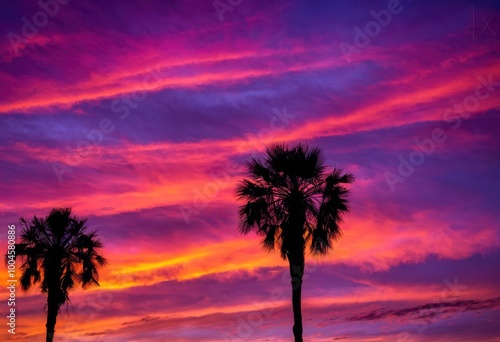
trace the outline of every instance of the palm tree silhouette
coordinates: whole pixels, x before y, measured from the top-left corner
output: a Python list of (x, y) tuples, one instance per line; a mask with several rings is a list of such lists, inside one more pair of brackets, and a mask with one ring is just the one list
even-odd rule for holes
[(84, 289), (93, 285), (99, 286), (98, 279), (98, 268), (107, 264), (107, 260), (99, 254), (99, 249), (103, 247), (102, 243), (96, 237), (96, 231), (87, 233), (86, 220), (78, 220), (75, 216), (71, 216), (71, 208), (58, 208), (52, 210), (46, 218), (39, 218), (35, 216), (29, 224), (23, 218), (19, 219), (24, 227), (21, 234), (21, 242), (15, 245), (16, 256), (22, 259), (20, 283), (22, 290), (27, 291), (36, 284), (40, 283), (41, 292), (47, 295), (47, 308), (46, 341), (52, 342), (55, 330), (56, 320), (60, 307), (69, 301), (69, 292), (77, 283), (81, 283)]
[(238, 198), (247, 202), (240, 207), (240, 233), (247, 234), (253, 230), (263, 237), (263, 246), (270, 251), (278, 248), (282, 258), (289, 261), (292, 289), (292, 302), (294, 318), (293, 333), (296, 341), (302, 341), (302, 324), (301, 301), (302, 281), (305, 265), (305, 249), (308, 244), (312, 254), (326, 254), (332, 247), (332, 242), (341, 236), (340, 224), (343, 216), (348, 212), (347, 197), (349, 191), (343, 184), (353, 183), (354, 175), (347, 173), (343, 174), (341, 169), (335, 168), (327, 173), (322, 152), (319, 148), (310, 148), (306, 145), (300, 144), (292, 148), (282, 144), (268, 146), (266, 151), (267, 155), (262, 162), (254, 158), (246, 164), (250, 178), (242, 180), (236, 189)]

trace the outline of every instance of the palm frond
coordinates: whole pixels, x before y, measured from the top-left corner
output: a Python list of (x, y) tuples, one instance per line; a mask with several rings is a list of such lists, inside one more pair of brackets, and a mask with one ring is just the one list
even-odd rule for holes
[(240, 232), (246, 235), (253, 227), (258, 229), (263, 225), (265, 220), (269, 217), (269, 211), (268, 204), (264, 198), (261, 198), (254, 201), (250, 201), (248, 202), (240, 208), (241, 227)]

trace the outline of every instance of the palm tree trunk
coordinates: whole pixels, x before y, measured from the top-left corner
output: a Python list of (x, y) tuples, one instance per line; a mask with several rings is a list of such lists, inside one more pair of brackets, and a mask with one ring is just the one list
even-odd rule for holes
[(46, 342), (52, 342), (53, 340), (54, 335), (55, 331), (56, 320), (59, 308), (59, 304), (57, 300), (55, 299), (53, 293), (52, 295), (50, 290), (49, 289), (47, 308), (47, 312), (46, 335)]
[(302, 320), (301, 305), (301, 301), (302, 281), (305, 267), (304, 256), (302, 252), (302, 255), (298, 255), (292, 258), (289, 258), (290, 271), (292, 288), (292, 302), (294, 318), (293, 332), (294, 336), (295, 342), (303, 342), (302, 334), (303, 332)]

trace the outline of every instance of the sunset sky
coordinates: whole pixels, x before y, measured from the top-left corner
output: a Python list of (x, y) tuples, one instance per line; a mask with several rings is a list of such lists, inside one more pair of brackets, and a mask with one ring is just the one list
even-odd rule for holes
[[(306, 341), (500, 341), (500, 181), (500, 3), (495, 1), (309, 1), (305, 0), (95, 1), (7, 1), (0, 8), (0, 224), (0, 249), (7, 249), (7, 225), (14, 223), (20, 232), (19, 217), (46, 216), (53, 207), (68, 207), (92, 229), (97, 229), (110, 265), (100, 272), (100, 287), (71, 293), (71, 304), (58, 315), (55, 341), (292, 341), (291, 289), (287, 264), (275, 253), (265, 253), (256, 235), (241, 236), (238, 230), (236, 183), (245, 176), (244, 164), (253, 157), (260, 157), (271, 142), (304, 143), (322, 148), (327, 166), (353, 173), (357, 179), (351, 188), (351, 212), (343, 224), (343, 235), (329, 255), (318, 259), (307, 255), (303, 295), (304, 335)], [(44, 297), (37, 288), (27, 293), (18, 292), (16, 335), (7, 334), (6, 317), (1, 320), (0, 341), (44, 341), (45, 330)], [(7, 272), (4, 265), (0, 274), (1, 317), (7, 315)]]

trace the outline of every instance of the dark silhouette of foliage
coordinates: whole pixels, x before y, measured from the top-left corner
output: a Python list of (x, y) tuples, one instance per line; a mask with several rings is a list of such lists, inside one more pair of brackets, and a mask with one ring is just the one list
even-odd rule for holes
[(52, 210), (46, 218), (39, 218), (35, 216), (29, 223), (23, 218), (20, 219), (23, 229), (21, 233), (21, 242), (15, 245), (16, 258), (22, 259), (20, 268), (21, 273), (20, 282), (22, 290), (27, 291), (38, 283), (42, 291), (47, 297), (47, 306), (46, 341), (51, 342), (54, 336), (56, 321), (60, 307), (69, 301), (69, 291), (74, 288), (76, 284), (81, 284), (84, 289), (90, 286), (99, 286), (98, 279), (98, 268), (107, 264), (106, 259), (98, 253), (103, 246), (97, 236), (96, 231), (87, 233), (85, 224), (87, 220), (78, 220), (75, 216), (71, 216), (71, 208), (58, 208)]
[(282, 258), (289, 261), (292, 284), (292, 302), (294, 317), (293, 333), (296, 341), (303, 341), (302, 336), (301, 292), (305, 263), (305, 249), (307, 245), (312, 255), (325, 254), (332, 248), (332, 242), (340, 238), (341, 234), (340, 224), (344, 215), (349, 211), (347, 198), (349, 190), (343, 185), (353, 183), (354, 179), (353, 175), (336, 168), (327, 172), (320, 148), (310, 148), (306, 145), (300, 144), (292, 148), (282, 144), (267, 147), (267, 156), (260, 161), (253, 158), (247, 165), (249, 179), (242, 180), (237, 188), (238, 198), (246, 202), (240, 208), (240, 231), (244, 234), (254, 231), (263, 237), (262, 243), (265, 249), (270, 250), (279, 249)]

